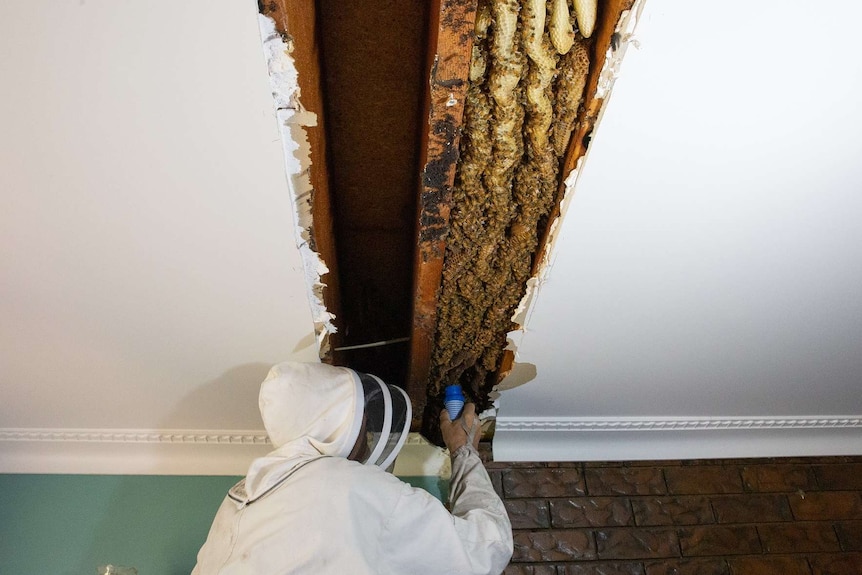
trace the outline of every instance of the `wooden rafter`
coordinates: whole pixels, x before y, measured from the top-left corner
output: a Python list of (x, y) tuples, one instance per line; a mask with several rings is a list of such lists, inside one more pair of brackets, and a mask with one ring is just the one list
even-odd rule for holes
[(419, 429), (427, 399), (427, 385), (436, 328), (437, 296), (442, 276), (451, 200), (451, 189), (454, 183), (473, 37), (477, 0), (441, 0), (431, 7), (430, 18), (428, 90), (426, 94), (426, 115), (428, 121), (424, 128), (421, 150), (417, 236), (418, 240), (414, 263), (414, 288), (413, 321), (407, 389), (414, 406), (413, 430)]

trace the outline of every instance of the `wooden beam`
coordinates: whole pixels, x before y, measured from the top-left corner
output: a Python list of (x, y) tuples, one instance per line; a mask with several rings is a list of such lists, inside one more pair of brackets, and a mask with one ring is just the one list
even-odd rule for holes
[[(326, 153), (326, 138), (320, 58), (320, 44), (317, 34), (315, 0), (259, 0), (258, 5), (260, 13), (273, 19), (277, 30), (288, 45), (297, 70), (301, 101), (304, 108), (317, 115), (317, 125), (306, 129), (310, 150), (311, 166), (309, 172), (312, 189), (312, 207), (313, 227), (310, 231), (312, 249), (318, 253), (330, 271), (321, 277), (321, 281), (326, 286), (323, 291), (323, 300), (327, 310), (336, 316), (336, 325), (340, 325), (341, 310), (339, 293), (332, 204)], [(331, 351), (324, 360), (332, 363), (341, 364), (339, 354)], [(338, 347), (341, 339), (340, 334), (334, 334), (330, 339), (330, 348)]]
[(427, 388), (436, 327), (437, 297), (441, 282), (451, 204), (451, 191), (455, 177), (472, 45), (477, 0), (438, 0), (432, 4), (429, 21), (429, 44), (428, 87), (425, 106), (428, 122), (424, 125), (421, 151), (416, 254), (414, 260), (414, 298), (410, 358), (406, 388), (414, 407), (413, 430), (419, 431), (427, 400)]

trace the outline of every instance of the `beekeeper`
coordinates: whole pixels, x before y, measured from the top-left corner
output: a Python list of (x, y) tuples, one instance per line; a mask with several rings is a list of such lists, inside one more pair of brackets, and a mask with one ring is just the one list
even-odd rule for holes
[(292, 574), (499, 574), (506, 566), (514, 549), (510, 521), (477, 454), (479, 423), (471, 403), (458, 420), (451, 422), (445, 409), (441, 415), (441, 432), (451, 455), (450, 511), (426, 491), (412, 487), (387, 472), (405, 441), (412, 415), (409, 399), (400, 388), (383, 383), (379, 378), (341, 367), (287, 362), (274, 366), (261, 387), (259, 403), (264, 425), (276, 450), (250, 464), (247, 476), (230, 490), (216, 515), (205, 544), (199, 552), (193, 575)]

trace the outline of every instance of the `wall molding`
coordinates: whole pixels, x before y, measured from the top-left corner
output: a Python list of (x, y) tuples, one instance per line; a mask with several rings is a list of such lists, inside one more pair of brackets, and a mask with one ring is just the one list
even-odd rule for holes
[(71, 429), (31, 428), (0, 428), (0, 442), (13, 441), (57, 442), (99, 442), (122, 443), (180, 443), (232, 445), (257, 445), (270, 443), (265, 431), (248, 431), (232, 430), (228, 431), (212, 430), (145, 430), (123, 429)]
[(261, 430), (88, 429), (50, 428), (0, 428), (0, 473), (35, 473), (147, 475), (244, 475), (253, 459), (264, 455), (273, 449), (266, 433)]
[(587, 461), (734, 458), (834, 455), (862, 455), (862, 415), (821, 415), (817, 416), (684, 417), (498, 417), (494, 441), (494, 459), (501, 461)]
[(526, 432), (533, 431), (654, 431), (679, 430), (776, 429), (862, 428), (862, 416), (822, 416), (820, 417), (723, 417), (719, 418), (705, 417), (654, 418), (646, 417), (616, 418), (556, 418), (548, 417), (526, 418), (520, 417), (498, 418), (496, 426), (497, 430)]
[[(71, 474), (198, 475), (244, 475), (253, 459), (266, 454), (274, 448), (264, 430), (181, 430), (127, 429), (13, 428), (0, 428), (0, 473)], [(451, 471), (448, 454), (416, 433), (410, 433), (396, 463), (395, 473), (401, 476), (435, 476), (447, 479)]]
[[(819, 416), (707, 417), (497, 417), (493, 456), (500, 461), (585, 461), (728, 458), (839, 455), (862, 455), (862, 415), (824, 415)], [(134, 474), (149, 475), (244, 475), (252, 460), (269, 452), (273, 448), (264, 430), (204, 430), (0, 428), (0, 473)], [(448, 458), (444, 452), (417, 434), (410, 434), (396, 465), (396, 474), (448, 477)]]

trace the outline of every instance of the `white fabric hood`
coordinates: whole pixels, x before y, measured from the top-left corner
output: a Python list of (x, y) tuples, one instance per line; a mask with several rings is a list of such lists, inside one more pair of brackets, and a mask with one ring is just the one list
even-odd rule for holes
[[(267, 493), (302, 465), (324, 456), (348, 457), (366, 425), (379, 420), (366, 410), (385, 405), (386, 416), (384, 433), (367, 433), (382, 442), (369, 464), (380, 463), (386, 458), (382, 453), (390, 454), (388, 461), (393, 461), (407, 434), (411, 412), (409, 400), (403, 391), (393, 386), (388, 386), (376, 377), (364, 375), (347, 368), (318, 363), (304, 363), (284, 362), (273, 367), (261, 385), (259, 405), (265, 428), (275, 449), (266, 456), (255, 460), (251, 465), (246, 478), (231, 490), (230, 497), (243, 506)], [(400, 418), (391, 417), (396, 405), (400, 406)]]
[(272, 368), (261, 386), (259, 404), (264, 425), (275, 450), (252, 463), (244, 481), (231, 490), (231, 497), (243, 504), (253, 501), (269, 491), (299, 466), (322, 456), (347, 456), (358, 436), (362, 418), (362, 405), (358, 405), (361, 388), (354, 373), (350, 369), (322, 364), (286, 362)]

